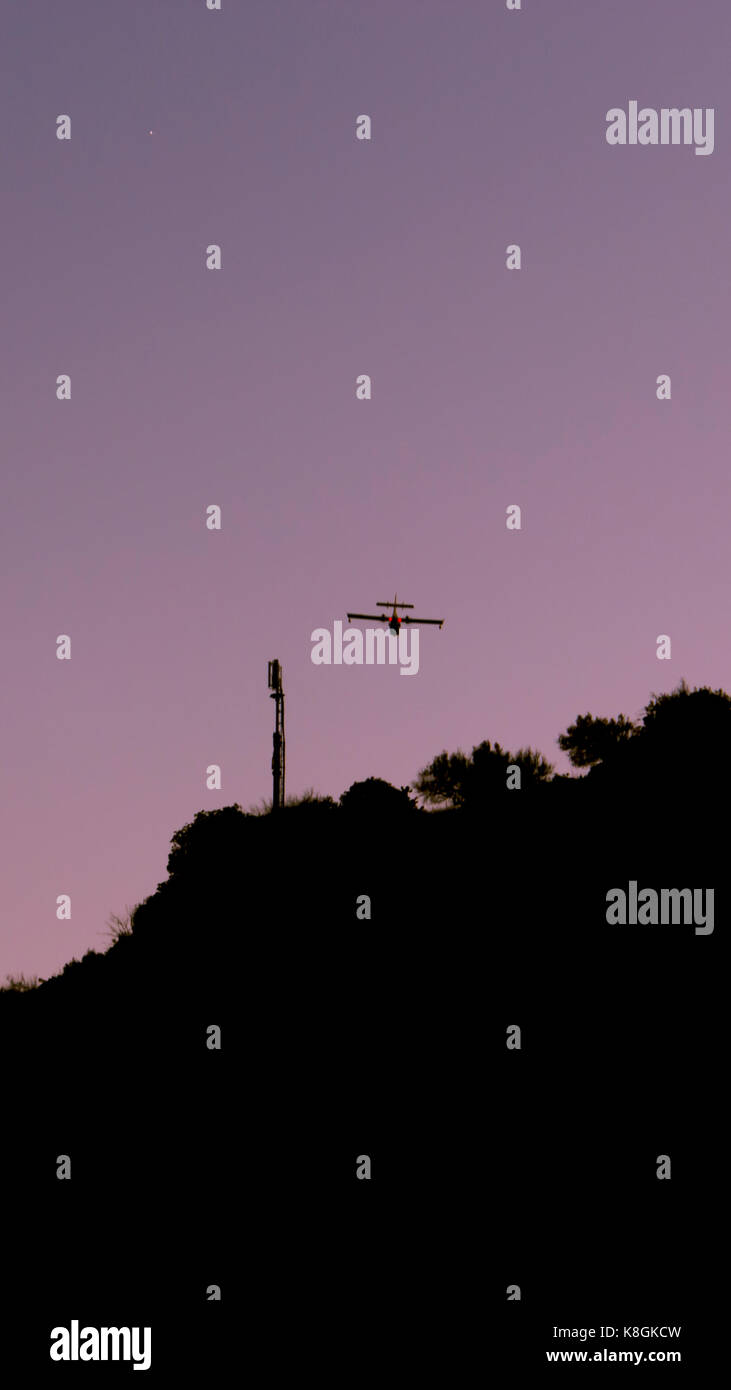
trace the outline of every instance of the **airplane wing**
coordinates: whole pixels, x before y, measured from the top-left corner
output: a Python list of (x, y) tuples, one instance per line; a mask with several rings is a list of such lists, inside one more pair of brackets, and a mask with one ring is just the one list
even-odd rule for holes
[(444, 620), (429, 620), (405, 616), (402, 620), (403, 624), (410, 623), (415, 623), (421, 625), (437, 625), (442, 628)]
[(357, 619), (384, 622), (389, 622), (391, 618), (386, 614), (377, 615), (357, 613), (348, 613), (347, 618), (348, 622)]

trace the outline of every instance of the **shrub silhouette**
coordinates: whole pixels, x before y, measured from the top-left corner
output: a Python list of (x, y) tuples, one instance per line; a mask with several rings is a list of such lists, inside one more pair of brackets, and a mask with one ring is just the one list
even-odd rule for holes
[(447, 804), (455, 808), (476, 811), (493, 808), (497, 797), (501, 799), (511, 793), (508, 784), (508, 768), (516, 765), (520, 770), (521, 778), (520, 791), (526, 791), (548, 782), (554, 770), (553, 765), (547, 762), (540, 753), (530, 748), (521, 749), (515, 754), (505, 751), (497, 741), (494, 745), (488, 740), (474, 747), (469, 758), (460, 750), (453, 754), (444, 751), (421, 771), (413, 784), (414, 788), (425, 801), (434, 805)]
[(365, 780), (353, 783), (340, 797), (340, 807), (350, 817), (356, 817), (372, 821), (374, 825), (382, 821), (400, 820), (405, 816), (411, 816), (418, 811), (417, 803), (411, 798), (408, 787), (397, 788), (383, 779), (370, 777)]
[(37, 988), (40, 982), (38, 976), (31, 976), (27, 977), (22, 973), (16, 976), (9, 973), (5, 978), (5, 983), (0, 986), (0, 991), (15, 992), (25, 992), (29, 990)]

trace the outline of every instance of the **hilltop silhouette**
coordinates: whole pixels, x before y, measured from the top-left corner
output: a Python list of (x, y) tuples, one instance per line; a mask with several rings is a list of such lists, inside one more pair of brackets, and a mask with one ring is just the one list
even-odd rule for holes
[[(731, 778), (731, 695), (706, 688), (691, 691), (683, 681), (672, 693), (652, 697), (640, 722), (580, 716), (557, 741), (583, 775), (558, 776), (541, 754), (527, 747), (513, 754), (486, 740), (467, 754), (442, 752), (418, 774), (411, 790), (373, 777), (349, 786), (338, 801), (310, 793), (272, 814), (235, 805), (201, 813), (173, 834), (165, 881), (122, 922), (113, 917), (112, 946), (104, 953), (91, 950), (35, 989), (23, 977), (0, 993), (0, 1019), (22, 1029), (31, 1018), (34, 1034), (45, 1019), (61, 1047), (85, 1008), (96, 1009), (103, 1030), (105, 1010), (123, 1006), (122, 1032), (108, 1038), (108, 1046), (132, 1047), (130, 1003), (188, 1008), (191, 988), (200, 1003), (211, 1003), (243, 985), (252, 963), (277, 960), (284, 975), (306, 963), (332, 981), (360, 935), (377, 934), (395, 967), (402, 942), (411, 934), (471, 920), (473, 903), (510, 899), (513, 930), (524, 931), (533, 907), (548, 890), (569, 935), (580, 919), (591, 930), (586, 913), (601, 888), (622, 881), (623, 874), (661, 880), (713, 883), (714, 855), (726, 833), (722, 807)], [(371, 897), (370, 926), (355, 921), (356, 897)], [(520, 768), (521, 787), (509, 789), (510, 768)], [(601, 931), (600, 910), (593, 923)]]
[[(336, 801), (312, 793), (272, 813), (233, 806), (199, 813), (172, 836), (165, 880), (122, 921), (112, 919), (113, 942), (106, 952), (91, 951), (39, 986), (0, 991), (0, 1039), (7, 1064), (3, 1106), (14, 1136), (5, 1153), (7, 1190), (29, 1192), (20, 1247), (30, 1259), (48, 1224), (71, 1249), (79, 1226), (87, 1233), (74, 1278), (83, 1288), (92, 1257), (104, 1262), (107, 1213), (118, 1231), (144, 1224), (146, 1241), (166, 1252), (170, 1297), (192, 1309), (201, 1267), (223, 1269), (244, 1298), (231, 1235), (231, 1193), (256, 1202), (255, 1257), (262, 1281), (253, 1309), (266, 1321), (268, 1277), (297, 1308), (312, 1277), (305, 1252), (317, 1249), (328, 1263), (316, 1286), (358, 1336), (356, 1315), (335, 1272), (343, 1260), (357, 1283), (360, 1259), (372, 1289), (398, 1288), (397, 1266), (383, 1270), (382, 1250), (400, 1231), (412, 1298), (437, 1325), (444, 1267), (459, 1261), (454, 1244), (470, 1213), (501, 1153), (483, 1134), (486, 1113), (497, 1116), (524, 1189), (520, 1212), (493, 1230), (495, 1258), (537, 1259), (533, 1277), (550, 1289), (555, 1271), (529, 1252), (561, 1246), (569, 1217), (581, 1241), (580, 1185), (599, 1163), (621, 1176), (603, 1198), (620, 1229), (630, 1221), (634, 1174), (622, 1144), (663, 1134), (678, 1153), (691, 1133), (702, 1156), (715, 1111), (701, 1054), (715, 1016), (708, 996), (709, 962), (716, 959), (728, 892), (718, 877), (727, 836), (724, 803), (731, 772), (731, 696), (683, 685), (650, 701), (640, 721), (579, 716), (559, 739), (577, 772), (561, 777), (530, 747), (511, 754), (498, 743), (438, 754), (408, 789), (374, 778), (352, 784)], [(646, 886), (716, 888), (716, 932), (701, 941), (690, 927), (634, 930), (606, 926), (606, 892), (633, 879)], [(540, 1059), (521, 1093), (501, 1078), (505, 1024), (516, 1020), (540, 1036)], [(348, 1216), (352, 1157), (380, 1151), (382, 1207)], [(644, 1217), (657, 1253), (656, 1283), (679, 1288), (672, 1243), (679, 1231), (650, 1203)], [(452, 1224), (436, 1232), (425, 1217), (436, 1180), (454, 1194)], [(59, 1195), (52, 1165), (59, 1152), (73, 1155), (75, 1180)], [(544, 1183), (562, 1198), (549, 1203), (530, 1173), (537, 1144)], [(210, 1025), (223, 1029), (220, 1054), (205, 1047)], [(622, 1087), (613, 1112), (603, 1103), (618, 1076)], [(316, 1323), (302, 1311), (301, 1336), (315, 1338)], [(119, 1251), (120, 1289), (134, 1265)], [(521, 768), (521, 789), (508, 790), (511, 766)]]

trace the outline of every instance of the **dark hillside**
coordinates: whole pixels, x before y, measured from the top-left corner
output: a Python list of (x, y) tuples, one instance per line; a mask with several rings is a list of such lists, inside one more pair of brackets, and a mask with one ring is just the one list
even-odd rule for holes
[[(363, 1374), (381, 1364), (392, 1329), (400, 1327), (395, 1364), (407, 1368), (413, 1336), (461, 1382), (471, 1348), (455, 1346), (446, 1309), (474, 1299), (473, 1262), (483, 1262), (490, 1300), (518, 1268), (542, 1311), (581, 1272), (574, 1298), (646, 1322), (648, 1277), (664, 1321), (690, 1307), (697, 1294), (696, 1245), (713, 1211), (697, 1155), (716, 1151), (719, 1127), (705, 1059), (720, 1042), (718, 961), (728, 906), (722, 793), (727, 783), (727, 751), (714, 732), (714, 776), (706, 756), (668, 763), (657, 726), (644, 756), (639, 736), (582, 778), (547, 780), (517, 792), (494, 791), (455, 810), (422, 811), (394, 789), (288, 807), (274, 815), (250, 815), (235, 806), (199, 815), (173, 837), (167, 877), (133, 915), (132, 930), (103, 954), (91, 953), (33, 991), (0, 993), (5, 1116), (14, 1140), (4, 1148), (6, 1190), (21, 1194), (8, 1219), (21, 1266), (33, 1267), (51, 1232), (71, 1289), (88, 1290), (92, 1269), (113, 1255), (120, 1296), (138, 1325), (146, 1297), (172, 1357), (182, 1308), (199, 1329), (201, 1251), (212, 1283), (226, 1283), (227, 1302), (205, 1304), (223, 1339), (238, 1337), (244, 1309), (252, 1343), (285, 1337), (274, 1359), (310, 1347), (335, 1385), (341, 1339), (371, 1327)], [(609, 926), (605, 894), (635, 879), (641, 887), (715, 888), (715, 930), (702, 936), (691, 925)], [(379, 1183), (353, 1183), (355, 1157), (370, 1154)], [(655, 1181), (656, 1155), (673, 1152), (676, 1181)], [(523, 1027), (522, 1052), (505, 1052), (506, 1027)], [(56, 1181), (55, 1159), (72, 1156), (72, 1182)], [(222, 1028), (221, 1051), (205, 1047), (211, 1024)], [(356, 915), (363, 894), (370, 898), (370, 918)], [(83, 1299), (69, 1294), (69, 1318)]]

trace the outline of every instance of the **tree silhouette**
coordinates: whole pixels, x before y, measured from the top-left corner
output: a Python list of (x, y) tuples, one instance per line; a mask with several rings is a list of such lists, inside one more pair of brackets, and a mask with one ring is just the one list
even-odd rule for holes
[(645, 709), (642, 728), (637, 740), (638, 768), (659, 785), (673, 781), (688, 788), (692, 783), (709, 793), (725, 788), (731, 775), (731, 697), (720, 689), (714, 691), (709, 687), (689, 689), (684, 680), (671, 692), (653, 696)]
[(731, 696), (721, 689), (713, 690), (709, 687), (695, 687), (691, 691), (684, 679), (672, 692), (653, 695), (644, 712), (642, 733), (644, 738), (679, 738), (698, 749), (701, 732), (704, 742), (718, 739), (718, 744), (707, 750), (714, 753), (728, 751), (728, 741), (731, 736)]
[(461, 807), (464, 803), (470, 759), (460, 750), (451, 755), (445, 750), (434, 758), (417, 776), (412, 785), (419, 795), (429, 804), (436, 805), (448, 803), (455, 807)]
[(589, 713), (579, 716), (557, 740), (560, 749), (568, 754), (573, 767), (590, 767), (609, 760), (617, 750), (638, 732), (639, 727), (621, 713), (616, 719), (596, 718)]
[(444, 751), (419, 773), (413, 784), (415, 790), (430, 804), (449, 804), (453, 807), (475, 809), (485, 805), (508, 790), (508, 766), (518, 766), (521, 776), (521, 789), (537, 786), (548, 781), (555, 770), (539, 752), (528, 747), (519, 750), (514, 754), (504, 750), (497, 741), (494, 745), (488, 740), (474, 747), (470, 759), (460, 750), (453, 754)]

